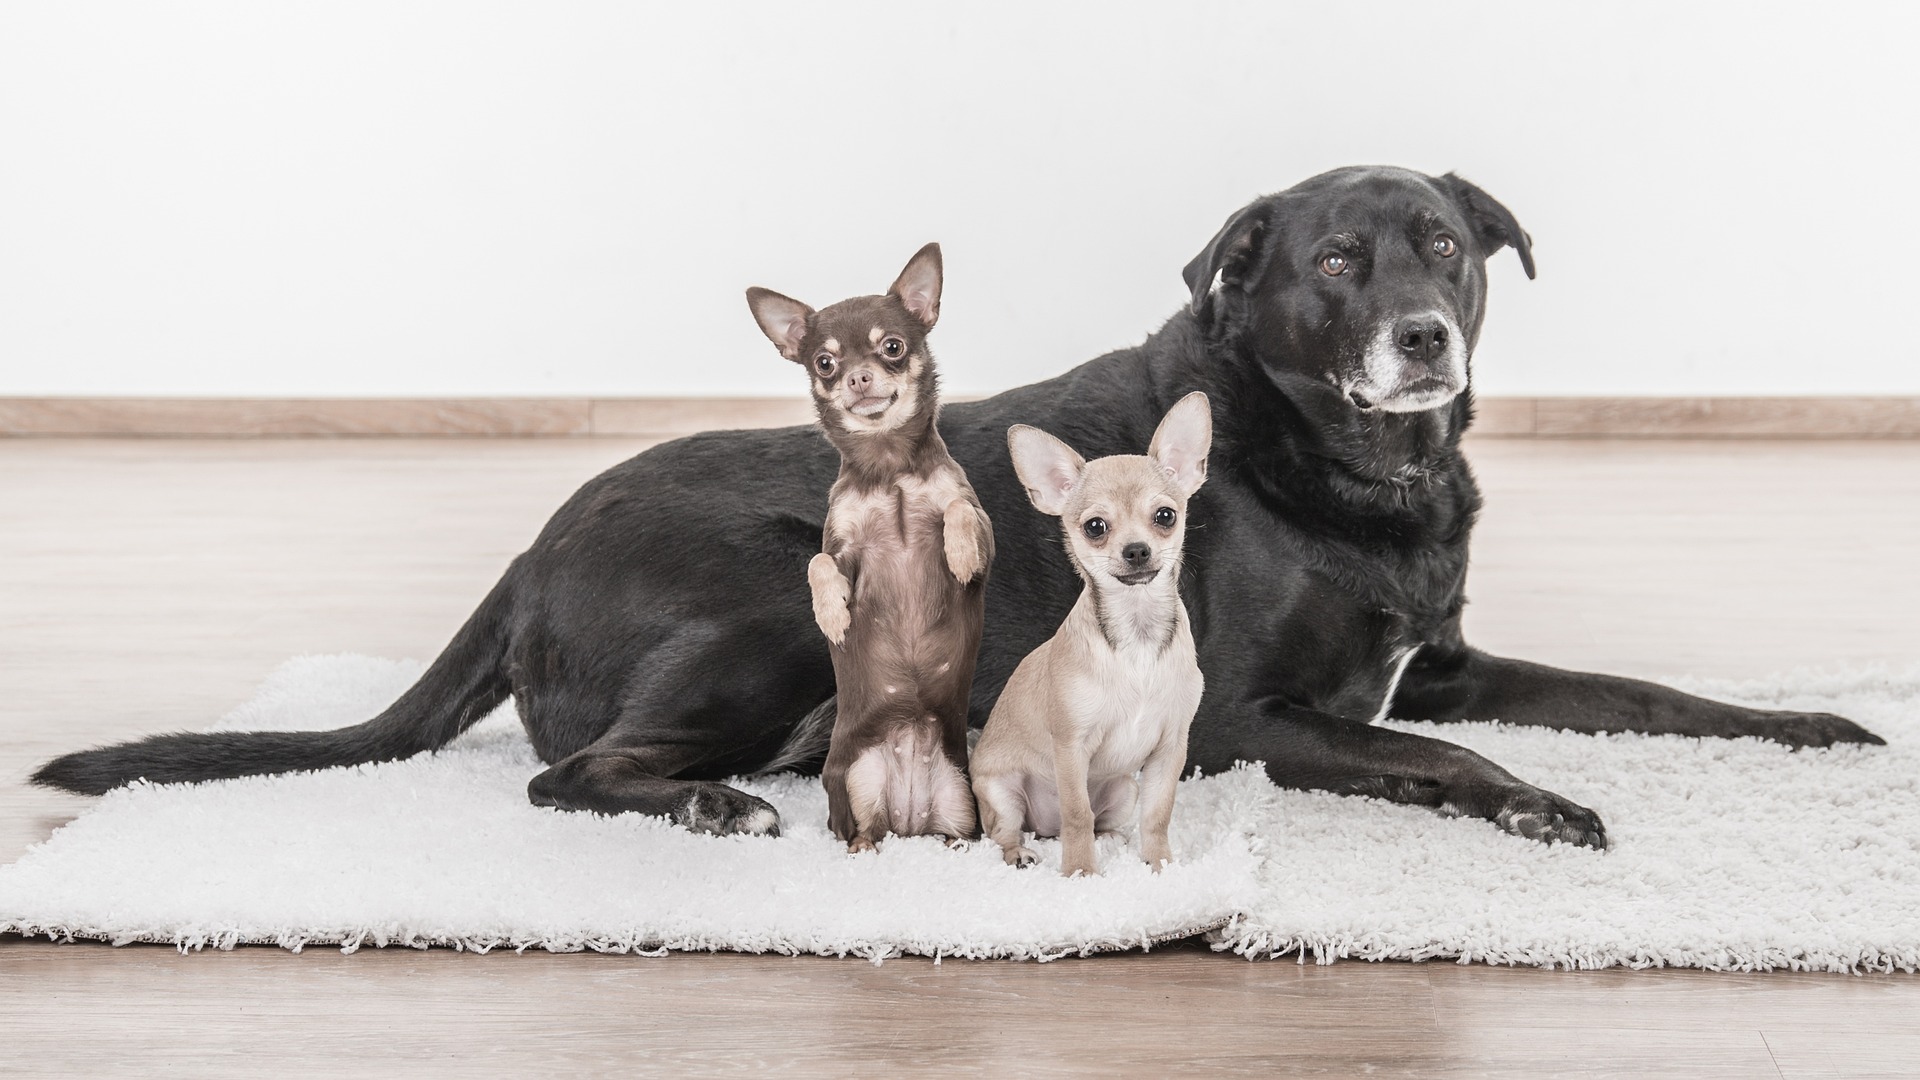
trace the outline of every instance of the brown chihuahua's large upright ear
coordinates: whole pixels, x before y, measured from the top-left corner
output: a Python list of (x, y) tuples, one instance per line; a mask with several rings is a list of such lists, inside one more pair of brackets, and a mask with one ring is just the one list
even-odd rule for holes
[(889, 294), (900, 299), (912, 314), (930, 330), (936, 323), (939, 315), (943, 270), (941, 250), (937, 243), (929, 243), (915, 254), (889, 289)]
[(750, 308), (761, 330), (776, 346), (783, 357), (797, 363), (803, 363), (798, 351), (805, 337), (808, 320), (815, 311), (801, 302), (764, 288), (750, 287), (746, 294)]

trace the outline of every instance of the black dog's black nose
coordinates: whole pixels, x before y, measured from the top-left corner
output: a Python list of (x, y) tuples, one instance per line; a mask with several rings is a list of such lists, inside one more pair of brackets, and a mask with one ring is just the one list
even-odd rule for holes
[(1143, 565), (1151, 558), (1151, 549), (1145, 542), (1135, 542), (1126, 545), (1122, 550), (1122, 558), (1131, 566), (1138, 567)]
[(1443, 353), (1447, 346), (1448, 338), (1446, 327), (1436, 319), (1416, 317), (1399, 320), (1395, 327), (1394, 336), (1397, 345), (1405, 352), (1414, 358), (1428, 362)]

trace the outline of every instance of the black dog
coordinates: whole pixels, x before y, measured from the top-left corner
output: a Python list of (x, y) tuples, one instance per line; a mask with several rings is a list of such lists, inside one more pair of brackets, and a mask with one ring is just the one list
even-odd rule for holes
[[(1457, 444), (1473, 416), (1467, 365), (1484, 316), (1485, 259), (1511, 245), (1532, 276), (1530, 239), (1504, 207), (1467, 181), (1379, 167), (1328, 172), (1240, 210), (1184, 271), (1193, 301), (1140, 347), (1112, 353), (1057, 378), (945, 411), (940, 429), (997, 525), (998, 549), (970, 715), (980, 725), (1015, 665), (1058, 626), (1081, 587), (1058, 553), (1057, 523), (1030, 508), (1005, 449), (1010, 424), (1038, 425), (1093, 457), (1138, 451), (1173, 401), (1202, 389), (1216, 406), (1211, 479), (1192, 501), (1183, 595), (1187, 597), (1207, 689), (1190, 735), (1190, 763), (1212, 772), (1257, 759), (1279, 785), (1364, 794), (1486, 819), (1525, 837), (1604, 846), (1605, 830), (1594, 812), (1527, 783), (1461, 746), (1371, 725), (1382, 716), (1716, 736), (1759, 735), (1796, 747), (1881, 740), (1838, 716), (1746, 710), (1632, 680), (1561, 671), (1474, 651), (1460, 634), (1469, 535), (1481, 499)], [(814, 428), (704, 434), (658, 446), (588, 482), (518, 559), (420, 681), (378, 718), (335, 732), (170, 735), (59, 757), (35, 774), (39, 782), (91, 794), (134, 780), (189, 781), (399, 758), (440, 746), (511, 694), (546, 770), (529, 785), (533, 802), (580, 810), (660, 813), (697, 830), (773, 831), (769, 806), (716, 780), (773, 766), (819, 763), (832, 722), (832, 664), (813, 623), (805, 581), (838, 460)]]

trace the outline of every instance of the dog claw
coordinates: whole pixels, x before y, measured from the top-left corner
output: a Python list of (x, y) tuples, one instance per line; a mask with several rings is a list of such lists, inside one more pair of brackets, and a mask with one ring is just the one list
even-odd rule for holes
[(724, 785), (714, 784), (701, 787), (671, 818), (674, 822), (694, 832), (725, 836), (739, 834), (778, 837), (780, 833), (778, 812), (766, 801)]
[(1495, 787), (1477, 787), (1451, 794), (1440, 805), (1441, 812), (1451, 815), (1485, 818), (1510, 834), (1549, 844), (1563, 843), (1603, 850), (1608, 846), (1604, 823), (1595, 812), (1547, 791), (1526, 784)]
[(1544, 798), (1563, 804), (1559, 809), (1510, 809), (1495, 815), (1494, 822), (1514, 835), (1550, 844), (1565, 843), (1603, 850), (1607, 845), (1604, 826), (1596, 813), (1543, 792)]

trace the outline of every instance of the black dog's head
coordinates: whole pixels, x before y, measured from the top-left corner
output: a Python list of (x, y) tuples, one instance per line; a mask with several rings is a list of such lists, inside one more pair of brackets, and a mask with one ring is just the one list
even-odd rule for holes
[(1184, 271), (1194, 315), (1261, 366), (1267, 376), (1289, 394), (1339, 395), (1352, 410), (1419, 413), (1445, 406), (1469, 386), (1469, 360), (1483, 320), (1486, 285), (1485, 260), (1505, 246), (1515, 247), (1530, 278), (1535, 276), (1529, 237), (1506, 208), (1476, 186), (1451, 174), (1437, 178), (1398, 168), (1358, 167), (1331, 171), (1253, 203), (1235, 214)]

